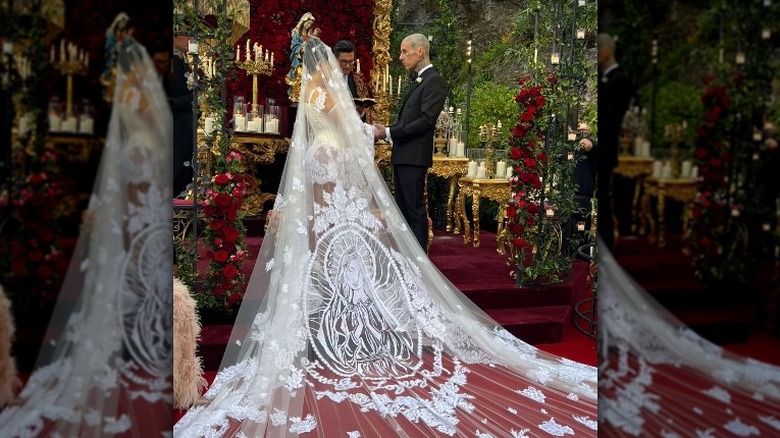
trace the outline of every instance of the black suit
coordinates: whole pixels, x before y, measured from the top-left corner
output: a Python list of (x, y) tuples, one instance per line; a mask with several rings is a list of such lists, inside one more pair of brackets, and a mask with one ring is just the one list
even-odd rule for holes
[(447, 83), (431, 66), (420, 75), (421, 81), (413, 81), (399, 112), (398, 121), (389, 128), (393, 145), (391, 160), (394, 170), (394, 179), (397, 204), (424, 251), (427, 246), (428, 227), (427, 216), (424, 199), (425, 179), (428, 168), (432, 166), (433, 144), (436, 122), (442, 110), (448, 91)]
[(193, 147), (193, 119), (192, 92), (187, 87), (187, 81), (184, 75), (187, 70), (185, 62), (178, 56), (173, 56), (173, 71), (171, 101), (173, 116), (174, 139), (173, 182), (174, 196), (178, 196), (192, 180), (192, 167), (183, 165), (185, 161), (192, 161)]
[(357, 91), (356, 83), (354, 77), (354, 75), (350, 73), (350, 74), (346, 75), (349, 89), (353, 98), (354, 99), (359, 97)]
[(598, 153), (598, 232), (609, 248), (613, 245), (614, 235), (613, 212), (613, 200), (611, 194), (611, 186), (614, 169), (618, 165), (619, 138), (622, 120), (628, 108), (632, 92), (632, 86), (630, 80), (623, 70), (619, 66), (599, 77), (598, 96), (598, 110), (599, 130)]

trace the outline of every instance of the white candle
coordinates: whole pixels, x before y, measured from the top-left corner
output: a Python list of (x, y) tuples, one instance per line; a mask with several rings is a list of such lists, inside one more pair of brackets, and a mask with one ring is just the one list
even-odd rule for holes
[(55, 113), (50, 113), (48, 118), (49, 120), (49, 131), (54, 132), (60, 131), (61, 129), (61, 120), (60, 116)]
[(240, 115), (235, 115), (234, 120), (234, 129), (237, 131), (245, 131), (246, 127), (246, 120), (244, 116), (239, 114)]
[(681, 177), (684, 178), (689, 178), (691, 175), (692, 165), (691, 161), (686, 160), (682, 162), (681, 173)]
[(458, 142), (457, 145), (457, 150), (456, 157), (464, 157), (465, 155), (465, 144), (462, 142)]
[(547, 208), (545, 213), (547, 217), (551, 217), (554, 216), (554, 210), (551, 208)]
[(473, 178), (476, 174), (477, 168), (477, 163), (474, 161), (469, 161), (468, 164), (467, 177)]
[(357, 73), (361, 73), (360, 62), (360, 61), (358, 58), (356, 61), (356, 71)]
[(662, 168), (663, 166), (661, 161), (657, 160), (653, 162), (653, 170), (652, 177), (656, 178), (660, 178), (662, 173)]
[(583, 222), (578, 222), (577, 226), (577, 230), (580, 231), (584, 231), (585, 229), (585, 223)]
[(764, 28), (762, 31), (762, 39), (770, 39), (771, 37), (771, 30), (767, 28)]
[(506, 162), (502, 160), (503, 161), (498, 161), (496, 164), (496, 170), (495, 174), (500, 178), (505, 177), (506, 173)]
[(392, 95), (393, 93), (393, 80), (392, 76), (389, 76), (389, 94)]
[(552, 65), (558, 65), (560, 61), (559, 54), (557, 53), (552, 53), (551, 56), (550, 60)]
[(699, 170), (698, 166), (693, 166), (692, 170), (691, 171), (691, 178), (696, 179), (698, 178), (699, 174)]
[(91, 117), (85, 116), (81, 119), (79, 126), (79, 132), (81, 133), (88, 134), (92, 134), (94, 129), (94, 121)]
[(745, 63), (745, 54), (742, 52), (738, 52), (736, 56), (736, 64), (741, 65)]
[(452, 136), (449, 140), (449, 152), (450, 157), (452, 157), (456, 156), (458, 144), (458, 142), (457, 138), (453, 137)]
[(583, 40), (585, 37), (585, 31), (583, 30), (577, 30), (576, 35), (578, 40)]
[(213, 126), (214, 118), (209, 116), (210, 117), (205, 117), (204, 125), (204, 129), (207, 136), (210, 136), (213, 130)]
[(581, 7), (585, 6), (585, 0), (578, 0), (578, 5)]
[(575, 141), (576, 139), (576, 133), (572, 131), (569, 131), (567, 135), (567, 140), (570, 141)]
[(235, 59), (237, 63), (238, 62), (240, 61), (240, 46), (237, 45), (236, 48), (236, 55)]
[(668, 162), (664, 162), (661, 174), (661, 177), (666, 179), (671, 178), (672, 174), (671, 170), (671, 166), (670, 162), (666, 161)]
[(762, 133), (759, 131), (754, 131), (753, 136), (753, 141), (760, 142), (762, 138)]
[(75, 116), (70, 116), (72, 117), (67, 117), (61, 124), (61, 129), (59, 129), (63, 132), (77, 132), (77, 126), (78, 122)]
[(249, 37), (246, 41), (246, 60), (249, 61), (250, 61), (250, 42)]
[(21, 115), (19, 122), (18, 134), (23, 137), (29, 129), (30, 128), (29, 123), (30, 125), (29, 120), (26, 114), (22, 116)]
[(510, 165), (506, 170), (506, 178), (508, 179), (512, 178), (513, 174), (513, 169)]
[(270, 63), (273, 67), (274, 61), (274, 54), (275, 53), (271, 52), (270, 59)]
[(645, 157), (650, 157), (650, 142), (648, 141), (644, 141), (642, 145), (642, 156)]
[(486, 168), (484, 167), (478, 167), (477, 170), (477, 177), (478, 179), (482, 179), (486, 177)]

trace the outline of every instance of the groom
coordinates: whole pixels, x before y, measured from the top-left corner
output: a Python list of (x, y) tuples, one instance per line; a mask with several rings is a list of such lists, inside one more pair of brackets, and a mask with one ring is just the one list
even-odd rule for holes
[(427, 250), (428, 224), (424, 198), (426, 172), (432, 165), (434, 130), (448, 92), (448, 85), (431, 64), (429, 56), (430, 45), (427, 37), (421, 34), (411, 34), (401, 42), (399, 59), (414, 79), (399, 112), (398, 121), (388, 128), (375, 123), (375, 139), (386, 139), (393, 145), (391, 162), (393, 166), (396, 201), (403, 215), (424, 251)]

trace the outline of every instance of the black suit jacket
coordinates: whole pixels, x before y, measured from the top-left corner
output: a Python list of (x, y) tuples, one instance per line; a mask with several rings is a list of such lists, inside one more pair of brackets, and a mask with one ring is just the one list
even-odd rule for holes
[(397, 122), (390, 127), (390, 134), (393, 143), (391, 161), (392, 165), (414, 165), (432, 167), (433, 143), (436, 122), (443, 108), (448, 91), (448, 87), (445, 81), (434, 68), (430, 67), (421, 74), (422, 82), (413, 82), (411, 87), (400, 110)]
[(598, 89), (599, 149), (599, 166), (610, 169), (616, 167), (618, 163), (619, 143), (619, 138), (622, 121), (631, 99), (633, 89), (630, 80), (620, 66), (612, 70), (605, 76), (600, 76)]
[(348, 86), (350, 90), (351, 94), (353, 98), (354, 99), (359, 97), (357, 91), (356, 83), (353, 74), (348, 74), (347, 77)]

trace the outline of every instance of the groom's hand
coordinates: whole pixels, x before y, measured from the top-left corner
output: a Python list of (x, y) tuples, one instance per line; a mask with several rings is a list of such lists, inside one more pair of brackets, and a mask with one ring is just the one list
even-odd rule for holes
[(372, 126), (374, 126), (374, 136), (375, 140), (377, 140), (384, 139), (386, 136), (386, 132), (385, 128), (386, 127), (381, 124), (376, 123)]

